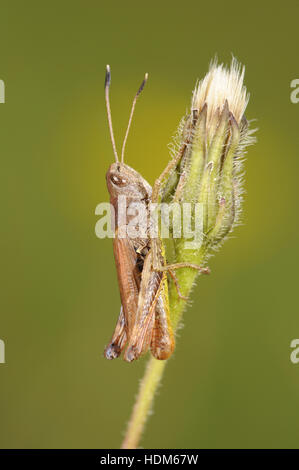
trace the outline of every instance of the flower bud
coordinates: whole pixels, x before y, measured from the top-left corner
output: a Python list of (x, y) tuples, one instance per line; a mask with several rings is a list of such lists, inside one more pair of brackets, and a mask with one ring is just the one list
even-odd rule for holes
[[(169, 200), (171, 196), (174, 202), (189, 203), (195, 208), (195, 203), (200, 203), (202, 207), (202, 245), (196, 249), (190, 249), (186, 238), (173, 239), (176, 262), (184, 262), (204, 264), (211, 252), (217, 248), (231, 231), (239, 220), (242, 196), (242, 162), (246, 146), (254, 142), (253, 134), (244, 115), (249, 100), (249, 96), (243, 83), (245, 69), (239, 65), (234, 58), (229, 69), (213, 61), (208, 73), (203, 80), (198, 83), (193, 93), (190, 113), (185, 117), (180, 125), (176, 139), (177, 148), (184, 146), (183, 155), (176, 169), (170, 176), (165, 188), (163, 200)], [(178, 274), (185, 294), (189, 295), (190, 287), (190, 270), (186, 268), (185, 272)]]

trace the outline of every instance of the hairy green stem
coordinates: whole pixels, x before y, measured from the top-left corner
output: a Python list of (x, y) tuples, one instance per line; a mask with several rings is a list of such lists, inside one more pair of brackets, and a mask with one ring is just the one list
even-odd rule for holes
[(122, 449), (136, 449), (138, 446), (146, 421), (148, 415), (151, 408), (155, 393), (161, 380), (167, 361), (160, 361), (152, 357), (151, 357), (147, 365), (144, 376), (141, 382), (139, 392), (133, 409), (132, 414), (127, 430), (125, 438), (122, 444)]

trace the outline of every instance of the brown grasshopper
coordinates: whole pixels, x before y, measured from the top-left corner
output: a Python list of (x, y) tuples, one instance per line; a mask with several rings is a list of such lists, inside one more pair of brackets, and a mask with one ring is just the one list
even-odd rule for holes
[[(189, 263), (180, 263), (167, 265), (162, 241), (160, 237), (151, 238), (148, 232), (144, 237), (131, 238), (122, 235), (126, 232), (126, 226), (122, 226), (118, 216), (119, 196), (126, 196), (126, 211), (133, 202), (142, 203), (148, 213), (150, 203), (158, 203), (161, 189), (166, 182), (169, 175), (179, 163), (184, 153), (186, 145), (181, 148), (178, 153), (169, 163), (161, 175), (156, 181), (153, 190), (146, 180), (136, 171), (124, 163), (124, 155), (126, 143), (137, 99), (144, 87), (148, 77), (147, 73), (133, 101), (128, 125), (122, 147), (121, 160), (119, 160), (116, 148), (113, 130), (109, 96), (111, 78), (110, 67), (107, 65), (105, 83), (105, 94), (110, 135), (115, 158), (115, 162), (111, 164), (106, 175), (107, 186), (110, 196), (110, 201), (114, 208), (116, 216), (113, 247), (121, 299), (121, 308), (116, 327), (111, 340), (105, 350), (104, 354), (107, 359), (117, 358), (125, 347), (124, 358), (128, 363), (141, 356), (150, 348), (153, 355), (156, 359), (168, 359), (173, 352), (175, 342), (170, 320), (167, 272), (172, 276), (178, 291), (178, 296), (182, 297), (173, 270), (179, 268), (190, 267), (207, 273), (205, 268)], [(130, 221), (129, 215), (125, 220)]]

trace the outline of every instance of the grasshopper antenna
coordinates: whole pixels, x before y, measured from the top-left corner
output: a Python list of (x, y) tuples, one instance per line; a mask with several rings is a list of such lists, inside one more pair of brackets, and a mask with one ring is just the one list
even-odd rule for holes
[(116, 148), (113, 129), (112, 122), (111, 110), (110, 105), (109, 92), (111, 80), (111, 76), (110, 67), (109, 65), (106, 66), (105, 87), (105, 93), (106, 105), (108, 121), (111, 140), (114, 154), (116, 162), (119, 162), (119, 160)]
[(124, 158), (125, 148), (129, 132), (133, 116), (135, 107), (137, 100), (143, 89), (147, 81), (148, 77), (148, 73), (146, 73), (144, 78), (134, 98), (132, 105), (131, 111), (127, 128), (125, 136), (123, 142), (122, 150), (121, 155), (121, 162), (124, 163)]

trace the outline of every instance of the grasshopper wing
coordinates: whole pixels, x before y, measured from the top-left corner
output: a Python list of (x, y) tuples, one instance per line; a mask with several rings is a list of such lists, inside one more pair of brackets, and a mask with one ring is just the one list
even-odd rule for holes
[(138, 256), (130, 239), (126, 238), (118, 238), (117, 233), (113, 243), (114, 254), (122, 306), (116, 327), (114, 333), (110, 342), (106, 348), (104, 354), (107, 359), (112, 359), (119, 356), (127, 341), (130, 337), (135, 323), (135, 319), (138, 306), (138, 299), (141, 275), (138, 265)]
[(129, 343), (124, 355), (124, 359), (129, 362), (130, 362), (137, 358), (146, 351), (151, 343), (152, 334), (155, 318), (155, 311), (161, 288), (163, 275), (161, 272), (157, 272), (152, 269), (152, 249), (147, 254), (145, 258), (142, 272), (138, 303), (138, 308), (132, 333), (129, 338)]
[(105, 349), (104, 354), (105, 357), (110, 360), (118, 357), (123, 349), (125, 345), (127, 340), (126, 329), (125, 327), (126, 325), (123, 307), (121, 306), (120, 312), (115, 330), (112, 337), (111, 341)]

